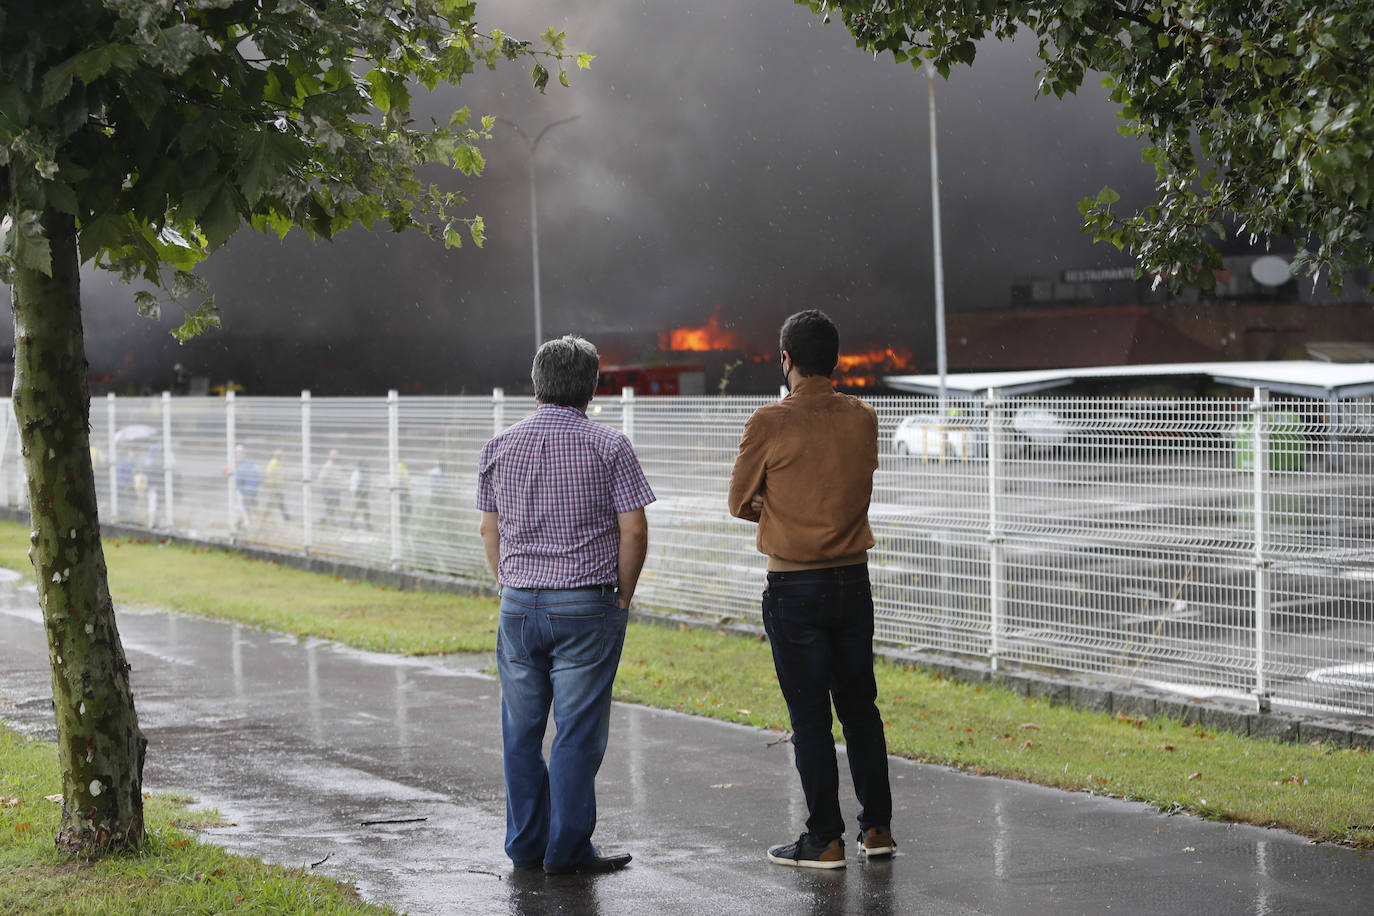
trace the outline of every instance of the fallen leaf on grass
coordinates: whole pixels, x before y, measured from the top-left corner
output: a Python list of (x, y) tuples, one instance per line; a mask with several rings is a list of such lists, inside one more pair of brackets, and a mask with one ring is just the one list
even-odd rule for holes
[(746, 709), (741, 708), (734, 711), (738, 714), (747, 716), (752, 714), (750, 709)]
[(1195, 772), (1186, 778), (1191, 781), (1199, 780), (1203, 777), (1201, 772)]
[(1175, 746), (1170, 744), (1163, 744), (1159, 745), (1156, 745), (1156, 748), (1162, 750), (1171, 752), (1175, 750)]
[(1034, 747), (1034, 742), (1030, 740), (1026, 740), (1021, 746), (1022, 749), (1028, 749)]
[(64, 802), (64, 797), (60, 794), (56, 794), (54, 795), (50, 795), (44, 796), (44, 799), (50, 802), (60, 804)]
[(1041, 728), (1038, 724), (1030, 722), (1020, 724), (1019, 729), (1024, 730), (1037, 730)]
[(28, 833), (31, 829), (31, 823), (27, 821), (15, 824), (14, 829), (14, 833)]
[(1304, 777), (1295, 775), (1285, 777), (1281, 780), (1281, 784), (1289, 784), (1306, 785), (1307, 781)]

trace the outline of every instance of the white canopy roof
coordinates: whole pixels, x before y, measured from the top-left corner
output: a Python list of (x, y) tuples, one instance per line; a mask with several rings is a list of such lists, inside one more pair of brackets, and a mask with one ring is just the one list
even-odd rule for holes
[[(1374, 363), (1334, 363), (1310, 360), (1278, 361), (1186, 363), (946, 374), (946, 391), (953, 396), (973, 396), (994, 387), (1005, 396), (1021, 395), (1063, 386), (1085, 379), (1165, 378), (1187, 376), (1207, 377), (1218, 383), (1243, 387), (1266, 387), (1275, 392), (1329, 400), (1352, 398), (1374, 394)], [(925, 394), (939, 393), (939, 375), (884, 376), (884, 383), (895, 390)]]

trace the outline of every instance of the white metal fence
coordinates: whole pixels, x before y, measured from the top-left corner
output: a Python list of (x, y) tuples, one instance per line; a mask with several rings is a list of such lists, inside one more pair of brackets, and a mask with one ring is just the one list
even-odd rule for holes
[[(1374, 714), (1374, 403), (1273, 401), (1260, 389), (1253, 400), (1026, 398), (955, 401), (942, 422), (931, 398), (876, 397), (883, 450), (869, 514), (878, 543), (870, 557), (880, 640), (893, 645), (1092, 674), (1199, 695), (1248, 696), (1316, 709)], [(478, 450), (492, 434), (534, 410), (531, 398), (488, 397), (398, 398), (108, 398), (92, 407), (92, 440), (102, 518), (209, 540), (249, 543), (379, 565), (488, 579), (473, 504)], [(637, 600), (649, 608), (721, 618), (757, 618), (765, 563), (754, 549), (754, 526), (729, 517), (724, 503), (729, 474), (743, 422), (766, 398), (624, 398), (593, 401), (591, 416), (629, 433), (659, 500), (649, 508), (652, 547)], [(17, 508), (25, 498), (13, 413), (7, 408), (0, 446), (0, 503)]]

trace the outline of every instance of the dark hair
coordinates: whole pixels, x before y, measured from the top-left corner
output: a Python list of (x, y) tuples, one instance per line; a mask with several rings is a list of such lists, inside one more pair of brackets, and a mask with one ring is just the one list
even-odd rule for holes
[(839, 352), (839, 335), (835, 324), (825, 313), (817, 309), (810, 309), (793, 314), (783, 323), (780, 333), (780, 350), (788, 353), (794, 366), (805, 376), (830, 376), (837, 364)]
[(595, 346), (581, 337), (567, 335), (561, 338), (547, 341), (538, 348), (533, 360), (531, 375), (536, 398), (542, 403), (580, 408), (585, 408), (591, 399), (596, 387), (599, 367), (599, 354)]

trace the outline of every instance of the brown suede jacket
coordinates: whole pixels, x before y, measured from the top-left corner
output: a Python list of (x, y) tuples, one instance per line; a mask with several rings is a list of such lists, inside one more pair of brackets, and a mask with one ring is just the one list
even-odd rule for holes
[[(866, 551), (875, 544), (867, 516), (872, 490), (872, 476), (877, 467), (877, 417), (873, 407), (857, 398), (835, 392), (828, 376), (803, 377), (785, 399), (758, 409), (746, 423), (729, 484), (729, 507), (732, 515), (758, 523), (757, 547), (769, 557), (769, 570), (782, 571), (850, 565), (866, 562)], [(762, 494), (762, 512), (750, 505), (755, 495)]]

